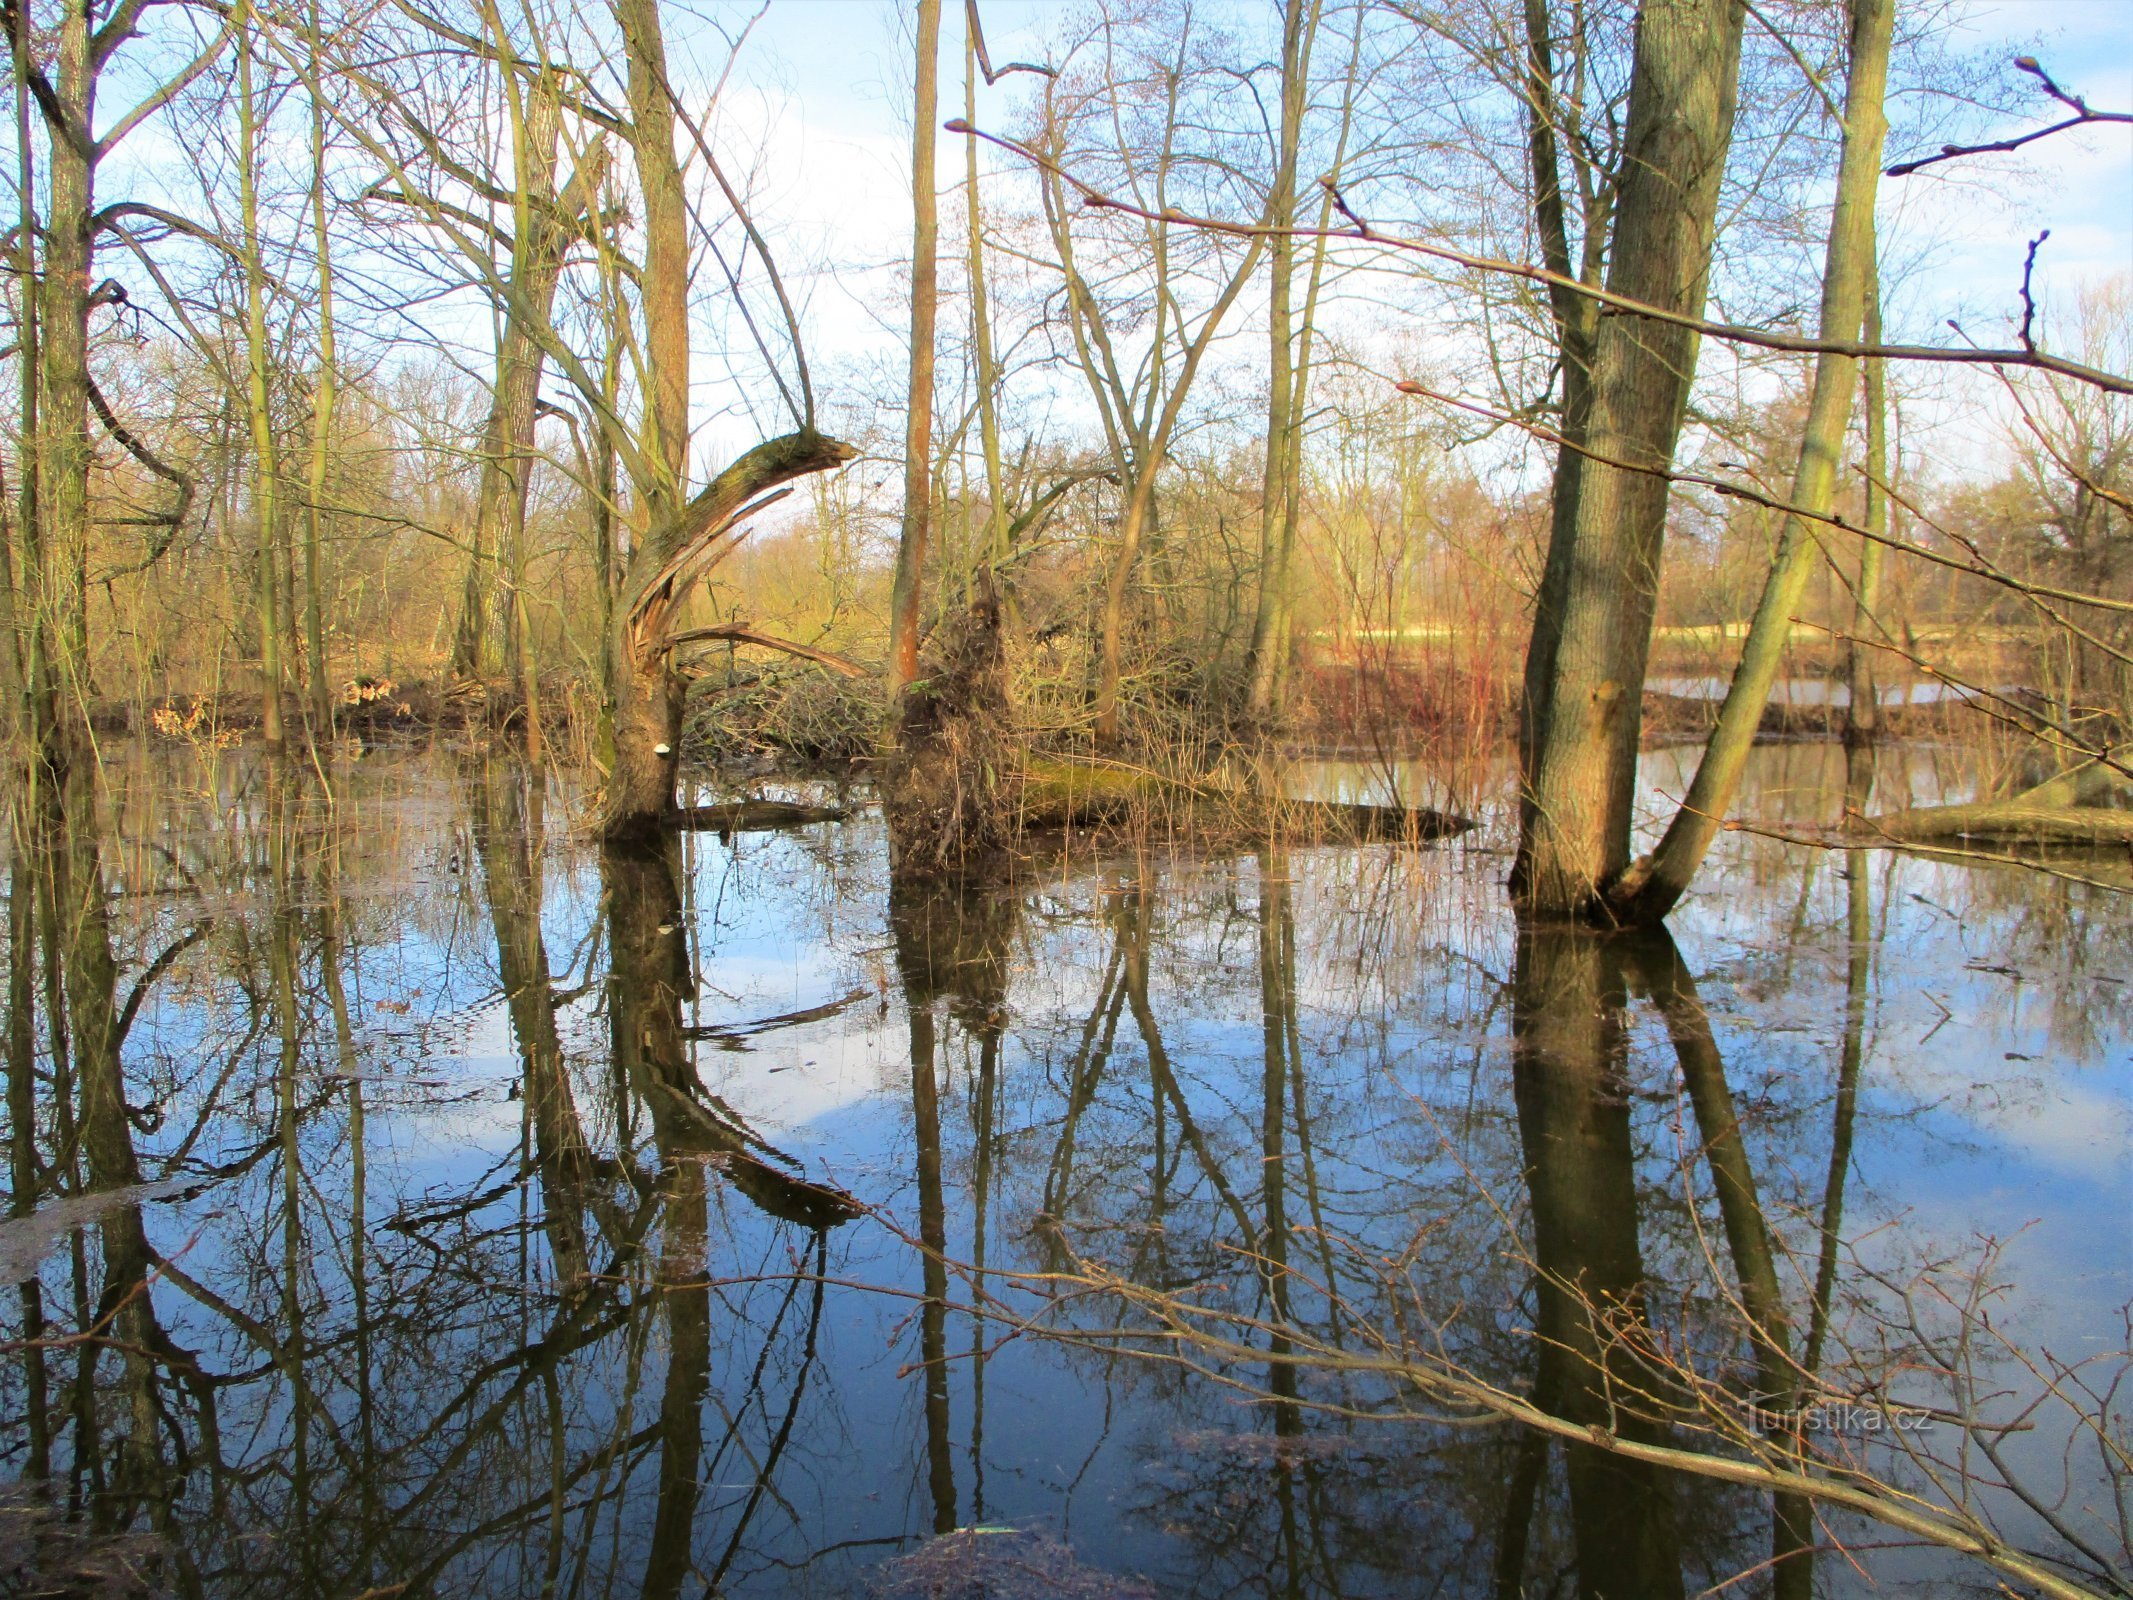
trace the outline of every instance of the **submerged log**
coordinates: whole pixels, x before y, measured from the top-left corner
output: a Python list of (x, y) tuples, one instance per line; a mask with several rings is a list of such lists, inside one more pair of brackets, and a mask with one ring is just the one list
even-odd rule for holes
[(1910, 842), (1967, 838), (2087, 845), (2133, 843), (2133, 812), (2097, 806), (2057, 806), (2029, 804), (2013, 800), (1922, 808), (1886, 814), (1869, 820), (1867, 826), (1889, 840)]
[(668, 825), (679, 831), (715, 831), (723, 834), (779, 830), (847, 820), (848, 810), (835, 806), (817, 806), (771, 800), (753, 799), (677, 808)]
[(2121, 748), (2004, 799), (1901, 810), (1865, 820), (1865, 826), (1887, 839), (1909, 842), (1966, 838), (2012, 840), (2071, 845), (2133, 844), (2133, 810), (2122, 808), (2133, 788), (2123, 769), (2123, 759), (2133, 752)]
[(1025, 764), (1020, 787), (1020, 820), (1025, 831), (1096, 827), (1124, 820), (1136, 807), (1190, 812), (1198, 823), (1224, 830), (1258, 831), (1277, 827), (1340, 842), (1435, 841), (1460, 834), (1475, 825), (1469, 818), (1428, 808), (1309, 799), (1266, 794), (1218, 781), (1198, 782), (1120, 765), (1031, 757)]

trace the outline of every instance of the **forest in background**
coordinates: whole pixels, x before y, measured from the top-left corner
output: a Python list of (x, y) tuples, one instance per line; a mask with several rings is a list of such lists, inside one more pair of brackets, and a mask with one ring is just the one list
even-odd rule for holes
[[(1905, 321), (1943, 309), (1951, 214), (2020, 182), (2035, 140), (2120, 131), (2042, 64), (1969, 48), (1960, 7), (1472, 4), (1093, 5), (1045, 15), (1033, 60), (993, 61), (975, 3), (946, 35), (936, 0), (909, 19), (910, 241), (791, 239), (777, 123), (734, 82), (761, 16), (656, 6), (189, 5), (182, 2), (11, 11), (15, 95), (6, 571), (13, 714), (48, 752), (101, 728), (212, 742), (257, 722), (268, 743), (447, 718), (515, 729), (597, 765), (610, 829), (669, 807), (680, 752), (854, 758), (894, 744), (909, 685), (940, 674), (973, 594), (1003, 596), (1001, 710), (1017, 743), (1200, 768), (1235, 747), (1494, 750), (1519, 730), (1530, 821), (1597, 787), (1617, 814), (1643, 726), (1703, 736), (1731, 677), (1706, 810), (1783, 675), (1845, 683), (1858, 736), (1892, 692), (1915, 724), (1964, 704), (2042, 744), (2007, 765), (2030, 780), (2111, 755), (2126, 702), (2129, 278), (2031, 292), (2044, 235), (1976, 296), (1981, 320), (1907, 343)], [(1619, 895), (1625, 821), (1594, 822), (1563, 906)], [(859, 303), (881, 337), (853, 340), (838, 282), (891, 258)], [(1549, 703), (1590, 704), (1550, 756)]]

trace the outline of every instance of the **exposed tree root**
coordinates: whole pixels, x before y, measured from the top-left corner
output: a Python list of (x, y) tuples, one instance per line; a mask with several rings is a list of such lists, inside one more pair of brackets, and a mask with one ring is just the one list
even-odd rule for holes
[(944, 618), (934, 631), (920, 674), (903, 693), (895, 745), (879, 774), (894, 871), (919, 875), (963, 870), (1005, 850), (1009, 842), (1021, 765), (1006, 688), (1000, 602), (989, 572), (979, 572), (967, 607)]

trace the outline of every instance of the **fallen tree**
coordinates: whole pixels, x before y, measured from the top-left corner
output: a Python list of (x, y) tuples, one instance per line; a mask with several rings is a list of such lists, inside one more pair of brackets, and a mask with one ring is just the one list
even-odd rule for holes
[(2133, 751), (2112, 751), (2003, 799), (1899, 810), (1865, 820), (1865, 827), (1887, 839), (1902, 842), (1959, 839), (2015, 840), (2064, 845), (2133, 844), (2133, 809), (2125, 809), (2133, 788), (2121, 760)]

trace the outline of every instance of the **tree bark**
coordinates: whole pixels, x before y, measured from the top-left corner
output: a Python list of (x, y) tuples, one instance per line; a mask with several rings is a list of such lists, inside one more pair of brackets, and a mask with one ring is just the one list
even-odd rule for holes
[[(1789, 516), (1724, 702), (1691, 786), (1658, 846), (1607, 891), (1613, 914), (1624, 922), (1651, 923), (1667, 915), (1687, 889), (1729, 811), (1786, 652), (1792, 621), (1822, 548), (1816, 524)], [(1849, 344), (1857, 339), (1864, 317), (1875, 243), (1873, 217), (1886, 125), (1884, 104), (1895, 0), (1853, 0), (1843, 148), (1825, 265), (1820, 326), (1822, 339)], [(1817, 360), (1815, 382), (1789, 500), (1812, 514), (1826, 514), (1832, 507), (1858, 379), (1858, 359), (1826, 351)], [(1641, 672), (1632, 689), (1641, 694)]]
[[(1598, 328), (1597, 303), (1561, 284), (1550, 284), (1549, 299), (1562, 385), (1559, 427), (1562, 439), (1553, 469), (1549, 550), (1536, 600), (1532, 638), (1525, 669), (1520, 724), (1521, 772), (1531, 772), (1553, 678), (1568, 583), (1592, 407), (1592, 365)], [(1605, 218), (1586, 216), (1583, 271), (1574, 273), (1564, 196), (1558, 123), (1563, 113), (1556, 90), (1554, 46), (1546, 0), (1525, 0), (1527, 134), (1534, 189), (1534, 218), (1545, 265), (1559, 277), (1596, 282)]]
[(1275, 713), (1289, 642), (1290, 583), (1301, 420), (1293, 304), (1297, 194), (1297, 172), (1303, 120), (1306, 113), (1310, 53), (1320, 9), (1314, 0), (1289, 0), (1285, 8), (1275, 175), (1267, 209), (1269, 225), (1277, 230), (1268, 249), (1270, 386), (1264, 445), (1259, 590), (1249, 657), (1248, 713), (1257, 720)]
[[(1864, 516), (1866, 537), (1861, 541), (1848, 654), (1848, 697), (1845, 735), (1848, 745), (1871, 745), (1879, 730), (1879, 708), (1873, 649), (1866, 641), (1876, 622), (1889, 519), (1887, 486), (1889, 482), (1888, 420), (1885, 361), (1877, 357), (1863, 361), (1865, 421), (1867, 455)], [(1870, 346), (1882, 343), (1882, 321), (1878, 263), (1872, 258), (1861, 339)]]
[(282, 695), (284, 676), (278, 530), (278, 458), (271, 407), (270, 356), (266, 326), (266, 279), (261, 247), (256, 175), (259, 165), (260, 119), (256, 103), (251, 4), (246, 0), (238, 6), (239, 156), (240, 201), (245, 285), (245, 333), (247, 356), (247, 403), (254, 472), (253, 499), (258, 541), (255, 601), (260, 640), (262, 735), (271, 749), (284, 743)]
[(912, 160), (913, 248), (911, 275), (912, 306), (908, 373), (902, 522), (894, 573), (890, 625), (889, 689), (896, 696), (918, 676), (920, 595), (930, 531), (932, 488), (932, 418), (937, 310), (938, 240), (936, 161), (940, 0), (919, 0), (915, 69), (915, 92)]
[[(1641, 695), (1657, 589), (1669, 488), (1664, 476), (1587, 462), (1579, 472), (1575, 513), (1551, 537), (1549, 569), (1560, 573), (1561, 611), (1538, 615), (1531, 651), (1542, 651), (1539, 693), (1531, 696), (1531, 756), (1522, 784), (1523, 828), (1512, 888), (1534, 914), (1588, 915), (1627, 862)], [(1645, 0), (1638, 17), (1627, 135), (1608, 275), (1611, 292), (1684, 315), (1700, 316), (1705, 297), (1719, 192), (1734, 119), (1744, 8), (1739, 0)], [(1696, 363), (1697, 334), (1673, 323), (1624, 315), (1604, 319), (1594, 347), (1591, 439), (1596, 454), (1640, 468), (1670, 468)]]
[(30, 691), (49, 760), (61, 768), (71, 759), (87, 759), (86, 559), (89, 534), (89, 376), (87, 350), (95, 161), (90, 141), (96, 83), (86, 0), (66, 0), (57, 32), (55, 83), (56, 112), (48, 106), (48, 211), (43, 278), (38, 293), (40, 380), (35, 470), (40, 497), (38, 537), (42, 557), (29, 589)]
[(663, 825), (672, 816), (685, 680), (670, 667), (666, 639), (639, 624), (644, 608), (679, 597), (666, 594), (675, 580), (665, 576), (670, 561), (699, 540), (722, 529), (732, 515), (768, 491), (801, 476), (842, 466), (858, 454), (850, 445), (807, 430), (766, 441), (742, 455), (674, 515), (652, 524), (636, 549), (615, 612), (610, 646), (616, 666), (616, 704), (614, 710), (614, 764), (609, 776), (603, 832), (616, 839), (640, 835)]

